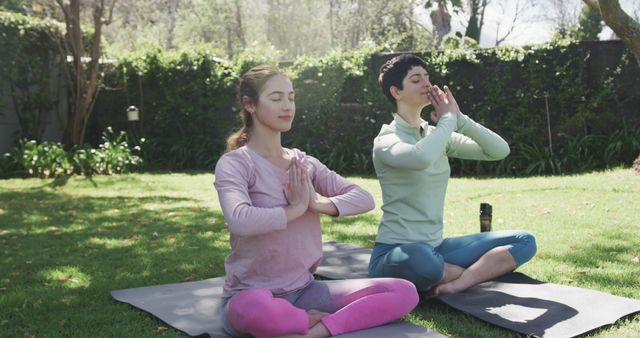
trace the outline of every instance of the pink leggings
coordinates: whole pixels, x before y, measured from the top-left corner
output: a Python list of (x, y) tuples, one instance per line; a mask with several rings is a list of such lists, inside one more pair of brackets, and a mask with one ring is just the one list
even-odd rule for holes
[(306, 287), (298, 291), (274, 297), (268, 289), (257, 288), (239, 292), (228, 301), (225, 310), (226, 324), (230, 325), (234, 334), (249, 334), (257, 338), (266, 338), (292, 334), (305, 334), (309, 331), (306, 311), (312, 309), (332, 313), (320, 319), (332, 336), (377, 326), (390, 322), (407, 314), (417, 305), (419, 299), (415, 286), (406, 280), (391, 278), (313, 281)]

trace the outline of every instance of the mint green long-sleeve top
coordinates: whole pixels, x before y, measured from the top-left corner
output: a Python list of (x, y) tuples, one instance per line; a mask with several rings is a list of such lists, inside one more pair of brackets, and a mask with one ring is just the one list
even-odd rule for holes
[(373, 164), (381, 186), (383, 202), (382, 207), (383, 214), (379, 227), (376, 242), (390, 244), (398, 244), (424, 242), (436, 247), (442, 242), (444, 202), (450, 171), (448, 157), (475, 160), (499, 160), (505, 158), (510, 152), (507, 142), (498, 135), (464, 115), (459, 118), (450, 112), (442, 116), (436, 126), (432, 126), (422, 119), (420, 128), (412, 126), (396, 113), (392, 123), (383, 125), (380, 132), (374, 141), (373, 152)]

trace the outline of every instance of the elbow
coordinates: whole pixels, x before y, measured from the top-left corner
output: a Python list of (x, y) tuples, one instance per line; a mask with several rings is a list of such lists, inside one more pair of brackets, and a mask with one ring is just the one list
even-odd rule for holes
[(497, 146), (489, 152), (485, 151), (485, 155), (489, 161), (497, 161), (505, 159), (510, 153), (510, 148), (506, 141), (503, 141)]
[(373, 210), (375, 207), (375, 202), (372, 195), (368, 192), (364, 190), (363, 190), (365, 197), (363, 200), (364, 212), (367, 212)]
[(235, 208), (228, 213), (225, 213), (225, 217), (230, 234), (231, 233), (238, 236), (246, 236), (255, 235), (255, 225), (251, 222), (253, 219), (255, 223), (255, 218), (252, 218), (251, 212), (247, 206), (241, 205)]
[(509, 146), (505, 141), (500, 148), (496, 155), (496, 160), (501, 160), (505, 158), (509, 155), (511, 151)]
[(235, 217), (232, 217), (227, 219), (227, 225), (230, 233), (237, 236), (247, 236), (252, 235), (251, 231), (249, 231), (250, 227), (249, 224), (247, 224), (241, 220)]

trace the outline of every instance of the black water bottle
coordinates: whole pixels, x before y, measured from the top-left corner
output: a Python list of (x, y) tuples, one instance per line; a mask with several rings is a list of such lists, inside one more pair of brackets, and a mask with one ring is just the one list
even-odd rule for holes
[(491, 204), (487, 203), (481, 203), (480, 206), (480, 231), (482, 232), (486, 232), (491, 231), (492, 213), (492, 208)]

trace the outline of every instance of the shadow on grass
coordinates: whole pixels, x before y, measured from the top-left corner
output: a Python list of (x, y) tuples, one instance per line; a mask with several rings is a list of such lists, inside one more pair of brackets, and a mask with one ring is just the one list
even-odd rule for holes
[[(3, 253), (0, 263), (0, 306), (3, 310), (0, 319), (3, 324), (10, 323), (8, 335), (15, 336), (29, 332), (50, 334), (76, 332), (82, 336), (90, 332), (114, 332), (112, 324), (126, 306), (113, 302), (109, 292), (113, 290), (210, 278), (224, 275), (224, 258), (229, 251), (227, 230), (221, 212), (201, 206), (201, 201), (160, 195), (151, 197), (87, 197), (33, 190), (0, 193), (0, 243)], [(128, 323), (138, 329), (136, 323), (137, 314), (128, 315)], [(158, 327), (158, 323), (149, 323), (145, 326)], [(6, 331), (8, 327), (0, 327), (0, 331)]]

